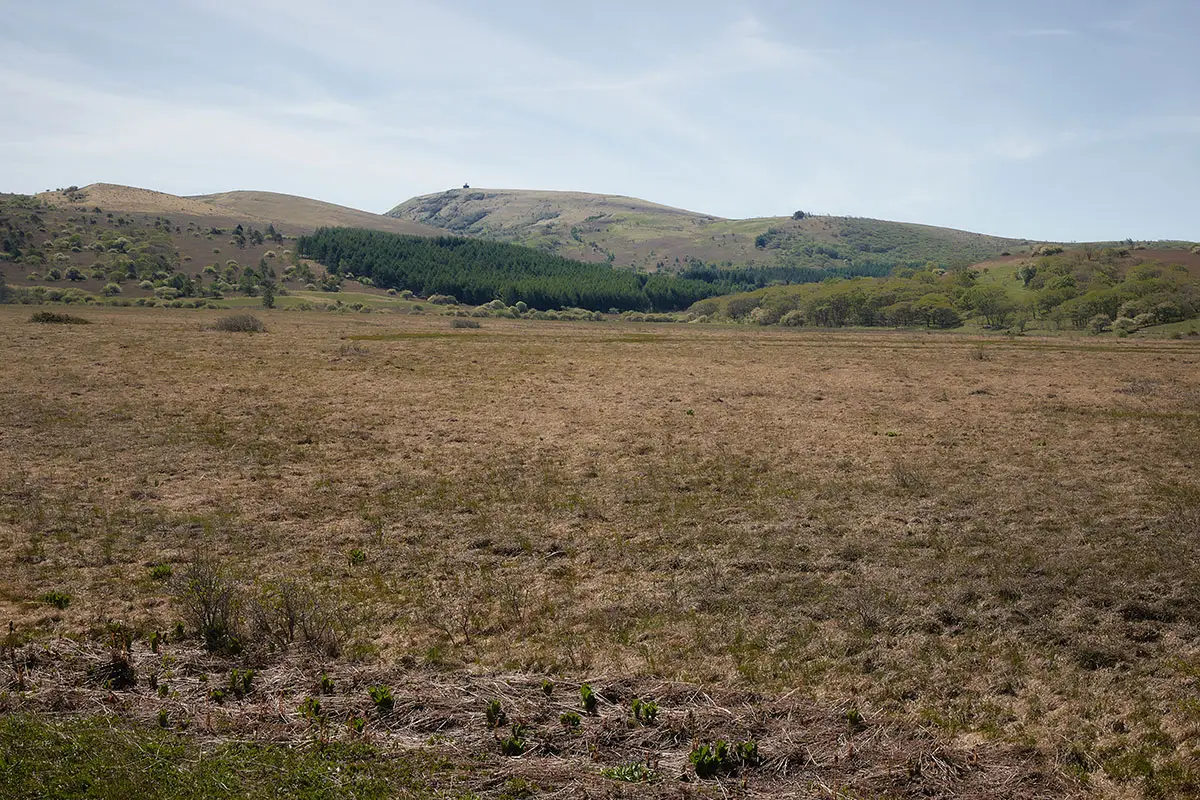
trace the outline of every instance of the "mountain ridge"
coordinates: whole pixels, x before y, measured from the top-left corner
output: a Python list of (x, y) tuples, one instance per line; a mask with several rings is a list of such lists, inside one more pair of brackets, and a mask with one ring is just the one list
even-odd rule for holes
[(574, 192), (464, 188), (410, 198), (388, 211), (386, 215), (440, 228), (446, 232), (532, 246), (562, 256), (654, 271), (684, 269), (698, 261), (708, 266), (766, 267), (793, 266), (836, 267), (871, 261), (893, 266), (927, 262), (981, 261), (1035, 246), (1034, 240), (995, 236), (925, 224), (796, 213), (791, 216), (733, 219), (667, 206), (627, 196)]
[(37, 194), (36, 198), (55, 205), (82, 208), (100, 207), (107, 211), (188, 217), (207, 220), (218, 227), (249, 223), (264, 227), (270, 224), (286, 229), (289, 234), (308, 233), (320, 227), (357, 227), (411, 235), (431, 236), (444, 235), (444, 231), (432, 227), (310, 198), (273, 192), (241, 190), (210, 194), (186, 196), (112, 183), (95, 183), (82, 187), (72, 187)]

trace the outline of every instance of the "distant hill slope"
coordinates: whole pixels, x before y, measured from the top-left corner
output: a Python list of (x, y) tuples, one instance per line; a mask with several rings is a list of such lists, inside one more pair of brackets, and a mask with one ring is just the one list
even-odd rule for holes
[(219, 215), (228, 217), (228, 212), (216, 208), (210, 204), (198, 199), (183, 197), (146, 189), (106, 183), (97, 183), (82, 187), (37, 194), (38, 199), (57, 206), (101, 207), (106, 210), (134, 213), (143, 213), (164, 215), (181, 214), (192, 216)]
[(294, 227), (314, 229), (325, 226), (364, 228), (389, 232), (425, 236), (444, 235), (445, 231), (432, 226), (302, 197), (265, 191), (233, 191), (223, 193), (195, 196), (191, 199), (259, 218), (285, 222)]
[(308, 233), (322, 226), (348, 226), (405, 234), (429, 236), (443, 235), (444, 231), (434, 227), (307, 198), (270, 192), (242, 191), (187, 197), (122, 185), (98, 183), (82, 187), (38, 194), (37, 198), (59, 207), (101, 208), (105, 211), (181, 218), (218, 227), (231, 227), (237, 224), (251, 224), (261, 228), (271, 224), (290, 236)]
[(867, 263), (893, 265), (911, 262), (975, 262), (1028, 248), (1032, 242), (922, 225), (845, 217), (809, 216), (732, 220), (651, 203), (631, 197), (570, 192), (478, 189), (457, 189), (411, 199), (388, 211), (389, 216), (435, 226), (454, 233), (527, 245), (568, 257), (647, 269), (683, 270), (693, 258), (715, 266), (787, 266), (842, 267)]

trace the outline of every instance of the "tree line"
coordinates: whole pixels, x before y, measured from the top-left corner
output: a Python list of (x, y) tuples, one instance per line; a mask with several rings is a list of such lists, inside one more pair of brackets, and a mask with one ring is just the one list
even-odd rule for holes
[(331, 274), (370, 278), (377, 287), (412, 291), (422, 296), (450, 295), (465, 303), (479, 306), (498, 298), (510, 306), (520, 301), (539, 309), (582, 308), (595, 311), (672, 311), (685, 309), (698, 300), (720, 293), (720, 286), (702, 281), (666, 275), (648, 275), (569, 259), (512, 244), (449, 236), (429, 238), (350, 228), (322, 228), (298, 241), (299, 253), (323, 265)]

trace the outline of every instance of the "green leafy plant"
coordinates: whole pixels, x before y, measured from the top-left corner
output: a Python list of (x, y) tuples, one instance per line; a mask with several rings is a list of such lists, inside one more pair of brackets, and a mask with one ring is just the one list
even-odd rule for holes
[(499, 739), (501, 751), (505, 756), (514, 757), (519, 756), (526, 752), (528, 746), (525, 738), (526, 732), (525, 727), (519, 724), (514, 724), (511, 729), (511, 735)]
[(689, 760), (695, 770), (698, 777), (705, 778), (712, 777), (721, 772), (735, 772), (741, 767), (757, 766), (760, 762), (757, 743), (754, 739), (731, 744), (723, 740), (717, 740), (711, 744), (697, 743), (689, 755)]
[(712, 777), (720, 771), (727, 769), (730, 761), (727, 743), (721, 739), (711, 744), (698, 744), (694, 747), (689, 755), (689, 761), (693, 766), (698, 777), (703, 778)]
[(43, 594), (39, 598), (40, 601), (61, 610), (66, 609), (70, 604), (72, 598), (70, 594), (59, 590), (53, 590)]
[(590, 715), (595, 715), (597, 711), (598, 698), (591, 686), (585, 683), (580, 685), (580, 691), (582, 706), (586, 713)]
[(632, 702), (632, 712), (635, 720), (645, 725), (653, 725), (658, 715), (658, 705), (653, 701), (643, 700), (640, 698), (635, 698)]
[(867, 726), (861, 714), (857, 708), (852, 707), (846, 713), (845, 717), (847, 721), (850, 732), (855, 733), (864, 730)]
[(169, 725), (169, 716), (166, 709), (160, 709), (157, 714), (157, 722), (160, 728), (167, 728)]
[(542, 690), (545, 696), (549, 697), (552, 696), (555, 686), (555, 682), (549, 679), (543, 679), (541, 686)]
[(389, 686), (381, 685), (377, 685), (368, 688), (368, 693), (375, 705), (378, 713), (382, 715), (390, 713), (394, 707), (394, 699), (392, 690)]
[(497, 728), (507, 723), (507, 718), (499, 699), (494, 699), (489, 701), (485, 709), (485, 716), (488, 728)]
[(657, 779), (657, 774), (643, 762), (631, 762), (629, 763), (607, 768), (600, 770), (603, 776), (612, 780), (627, 782), (649, 782)]
[(153, 566), (150, 570), (150, 575), (153, 580), (166, 580), (171, 578), (173, 574), (173, 570), (171, 564), (160, 564)]
[(576, 732), (580, 729), (582, 722), (582, 718), (578, 713), (572, 712), (564, 712), (559, 718), (561, 726), (569, 733)]
[(300, 714), (307, 720), (311, 722), (321, 721), (322, 717), (322, 710), (320, 701), (313, 697), (309, 696), (300, 704), (298, 709)]
[(356, 548), (349, 553), (348, 558), (350, 564), (355, 566), (364, 564), (367, 560), (367, 555), (365, 551), (359, 548)]
[(353, 733), (360, 735), (365, 732), (367, 721), (365, 717), (354, 716), (348, 722), (348, 726)]
[(753, 740), (748, 740), (737, 743), (736, 747), (736, 753), (738, 761), (744, 765), (751, 766), (758, 765), (760, 761), (757, 741)]
[(319, 684), (320, 692), (325, 695), (332, 695), (335, 690), (335, 683), (333, 679), (326, 674), (322, 674)]

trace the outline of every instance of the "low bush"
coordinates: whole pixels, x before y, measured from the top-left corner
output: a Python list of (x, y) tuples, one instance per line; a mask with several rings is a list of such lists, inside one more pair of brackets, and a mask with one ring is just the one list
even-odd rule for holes
[(234, 580), (215, 561), (197, 560), (191, 564), (176, 588), (176, 596), (181, 605), (185, 620), (196, 629), (203, 640), (205, 648), (212, 652), (235, 653), (241, 650), (241, 614), (243, 603), (242, 592)]
[(41, 311), (32, 315), (29, 321), (32, 323), (49, 324), (70, 324), (75, 325), (90, 324), (90, 320), (80, 317), (68, 314), (48, 311)]
[(266, 328), (262, 321), (250, 313), (241, 313), (226, 316), (219, 319), (212, 325), (214, 330), (225, 332), (265, 332)]
[(451, 320), (450, 327), (458, 329), (477, 329), (481, 327), (481, 323), (477, 319), (456, 317)]
[(53, 590), (43, 594), (39, 598), (40, 601), (61, 610), (65, 609), (70, 605), (71, 599), (71, 594), (57, 590)]

